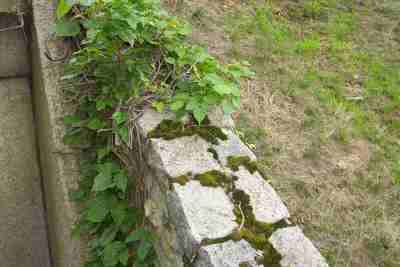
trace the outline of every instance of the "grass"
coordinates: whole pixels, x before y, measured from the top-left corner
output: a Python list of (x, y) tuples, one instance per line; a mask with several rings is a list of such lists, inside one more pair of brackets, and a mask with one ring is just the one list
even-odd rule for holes
[(301, 225), (305, 232), (321, 250), (332, 266), (378, 267), (392, 267), (400, 265), (400, 46), (400, 2), (396, 0), (297, 0), (251, 1), (227, 0), (223, 1), (187, 0), (178, 3), (176, 12), (192, 21), (194, 28), (193, 38), (209, 47), (209, 51), (224, 61), (235, 59), (250, 61), (257, 74), (255, 79), (243, 85), (243, 102), (241, 111), (236, 116), (238, 128), (246, 142), (255, 150), (261, 163), (259, 167), (265, 172), (287, 204), (295, 222)]

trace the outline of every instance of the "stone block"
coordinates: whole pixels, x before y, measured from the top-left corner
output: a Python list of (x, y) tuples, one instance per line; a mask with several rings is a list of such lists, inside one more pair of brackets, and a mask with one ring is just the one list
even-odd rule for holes
[(246, 169), (244, 167), (240, 166), (238, 171), (233, 174), (239, 178), (235, 183), (236, 188), (242, 190), (249, 195), (250, 199), (250, 203), (253, 208), (253, 210), (255, 217), (258, 221), (269, 223), (275, 223), (283, 219), (289, 218), (289, 213), (287, 208), (282, 201), (276, 192), (269, 183), (256, 172), (252, 174)]
[(269, 239), (269, 241), (272, 245), (282, 257), (280, 263), (282, 267), (329, 267), (325, 259), (321, 255), (318, 250), (306, 236), (305, 236), (300, 228), (296, 226), (292, 227), (284, 228), (275, 231)]

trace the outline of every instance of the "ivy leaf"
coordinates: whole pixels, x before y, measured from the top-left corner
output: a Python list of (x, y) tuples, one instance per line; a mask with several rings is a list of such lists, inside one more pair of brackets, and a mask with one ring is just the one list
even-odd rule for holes
[(234, 105), (229, 101), (225, 99), (222, 103), (222, 107), (225, 114), (229, 114), (233, 112), (235, 109)]
[(102, 194), (93, 199), (89, 201), (87, 209), (87, 220), (94, 223), (98, 223), (103, 221), (108, 214), (110, 210), (109, 210), (111, 198), (107, 195)]
[(116, 176), (115, 174), (114, 181), (115, 183), (117, 188), (121, 190), (124, 194), (125, 193), (128, 185), (128, 176), (123, 172), (119, 172)]
[(93, 186), (92, 191), (98, 192), (103, 191), (116, 185), (113, 182), (113, 173), (112, 175), (113, 169), (113, 164), (109, 162), (99, 166), (99, 172), (97, 176), (95, 177)]
[(79, 22), (75, 21), (60, 20), (53, 26), (52, 30), (55, 34), (56, 36), (61, 37), (70, 37), (78, 35), (80, 32), (80, 26)]
[(100, 238), (99, 239), (100, 244), (103, 246), (105, 246), (112, 242), (115, 238), (118, 232), (118, 228), (114, 226), (110, 226), (110, 227), (103, 231), (103, 232)]
[(125, 241), (126, 243), (133, 242), (141, 240), (151, 240), (151, 236), (150, 232), (149, 232), (145, 229), (144, 228), (140, 228), (133, 232), (127, 237)]
[(173, 102), (172, 102), (170, 106), (171, 110), (174, 111), (174, 112), (179, 110), (184, 107), (185, 103), (183, 100), (177, 100)]
[(193, 110), (193, 115), (196, 120), (199, 124), (204, 120), (207, 115), (207, 110), (205, 110), (201, 108), (195, 108), (197, 109)]
[(75, 126), (81, 123), (81, 118), (77, 116), (71, 115), (69, 115), (64, 117), (64, 124), (68, 126)]
[(120, 253), (119, 258), (119, 260), (122, 265), (127, 266), (129, 258), (129, 250), (130, 249), (126, 248)]
[(139, 260), (144, 261), (148, 255), (152, 248), (152, 244), (148, 241), (144, 240), (142, 240), (137, 251), (137, 255)]
[(164, 102), (158, 101), (156, 101), (152, 103), (152, 107), (156, 109), (157, 111), (161, 113), (162, 112), (165, 110), (165, 106)]
[(58, 19), (60, 19), (66, 15), (72, 8), (75, 3), (75, 1), (73, 0), (60, 0), (58, 4), (56, 12), (57, 18)]
[(114, 221), (117, 225), (121, 225), (126, 217), (128, 208), (128, 204), (124, 201), (119, 201), (115, 203), (111, 210), (111, 215)]
[(117, 130), (117, 132), (118, 134), (125, 143), (128, 143), (129, 139), (129, 131), (127, 127), (119, 127)]
[(112, 267), (117, 266), (120, 260), (120, 254), (126, 249), (126, 245), (122, 242), (121, 241), (117, 241), (109, 244), (105, 247), (102, 258), (103, 263), (105, 267)]
[(104, 128), (106, 126), (105, 122), (102, 121), (98, 118), (93, 118), (88, 122), (87, 127), (88, 128), (92, 130), (98, 130)]
[(127, 118), (127, 114), (126, 112), (122, 112), (118, 111), (113, 113), (112, 117), (116, 122), (119, 125), (125, 122), (126, 122)]

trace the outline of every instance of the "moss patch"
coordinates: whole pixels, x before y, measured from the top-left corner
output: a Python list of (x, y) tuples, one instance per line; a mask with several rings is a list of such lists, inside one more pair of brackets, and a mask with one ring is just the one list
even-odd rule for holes
[(186, 125), (181, 122), (172, 120), (163, 120), (157, 127), (148, 133), (148, 138), (161, 138), (166, 140), (170, 140), (181, 137), (197, 135), (209, 142), (216, 145), (220, 142), (217, 140), (227, 140), (227, 137), (220, 128), (210, 125), (208, 121), (207, 121), (201, 125), (190, 124), (186, 124)]
[(219, 187), (224, 187), (233, 180), (232, 179), (232, 178), (227, 176), (223, 173), (219, 171), (215, 170), (214, 170), (203, 173), (195, 175), (194, 179), (199, 181), (201, 185), (206, 186), (212, 187), (216, 187), (221, 186)]
[(232, 169), (233, 171), (237, 171), (239, 170), (239, 166), (243, 166), (252, 174), (256, 171), (258, 171), (258, 167), (256, 161), (252, 161), (249, 156), (229, 156), (228, 158), (227, 156), (228, 167)]
[(234, 212), (236, 216), (239, 226), (243, 223), (243, 227), (240, 231), (233, 234), (232, 237), (236, 240), (245, 239), (255, 249), (263, 251), (263, 256), (258, 261), (259, 264), (270, 267), (270, 266), (275, 267), (280, 266), (281, 256), (268, 241), (269, 238), (277, 229), (287, 227), (287, 223), (283, 220), (273, 224), (266, 223), (257, 221), (253, 212), (253, 208), (250, 204), (250, 197), (242, 190), (235, 189), (233, 192), (233, 197), (235, 208)]
[(170, 178), (170, 181), (173, 183), (177, 183), (183, 186), (183, 185), (187, 185), (185, 184), (190, 181), (190, 177), (187, 175), (182, 175), (174, 178)]
[(209, 147), (207, 151), (211, 153), (212, 154), (214, 159), (218, 161), (219, 161), (219, 157), (217, 151), (213, 148)]

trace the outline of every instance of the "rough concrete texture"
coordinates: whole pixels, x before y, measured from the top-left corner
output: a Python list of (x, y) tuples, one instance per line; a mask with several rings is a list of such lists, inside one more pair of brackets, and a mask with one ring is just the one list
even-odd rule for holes
[(237, 241), (239, 242), (230, 241), (224, 242), (224, 243), (206, 246), (201, 248), (199, 252), (200, 258), (195, 262), (194, 266), (197, 267), (222, 266), (220, 267), (237, 267), (241, 264), (247, 263), (246, 267), (260, 266), (256, 263), (255, 258), (257, 255), (256, 251), (252, 248), (248, 242), (244, 240)]
[(282, 267), (329, 267), (326, 261), (308, 238), (304, 236), (302, 230), (298, 227), (289, 227), (287, 228), (280, 229), (273, 233), (269, 240), (275, 249), (282, 255), (282, 259), (280, 263)]
[(25, 1), (27, 0), (1, 0), (0, 3), (0, 13), (10, 13), (25, 12), (28, 10), (28, 6), (31, 2), (31, 0)]
[[(213, 147), (217, 152), (219, 160), (215, 160), (212, 154), (207, 151), (212, 145), (197, 136), (177, 138), (173, 140), (151, 139), (146, 139), (148, 132), (155, 127), (165, 118), (171, 119), (171, 114), (158, 114), (151, 110), (146, 110), (142, 117), (138, 121), (138, 125), (146, 145), (143, 151), (146, 169), (144, 180), (147, 196), (145, 203), (145, 213), (155, 234), (159, 237), (155, 243), (156, 250), (163, 267), (181, 267), (185, 266), (208, 267), (238, 267), (240, 263), (248, 263), (244, 266), (257, 266), (255, 259), (257, 252), (250, 244), (243, 240), (236, 242), (229, 240), (229, 235), (237, 229), (236, 217), (233, 213), (234, 205), (229, 193), (222, 187), (209, 187), (203, 186), (195, 179), (182, 184), (172, 182), (170, 178), (189, 173), (194, 174), (213, 170), (217, 170), (239, 177), (234, 181), (236, 189), (241, 189), (249, 195), (251, 205), (258, 221), (265, 223), (273, 223), (289, 217), (288, 211), (280, 198), (267, 181), (256, 172), (252, 174), (245, 168), (241, 167), (235, 172), (226, 167), (226, 157), (231, 156), (248, 156), (252, 159), (256, 159), (253, 153), (248, 149), (232, 131), (225, 129), (229, 139)], [(297, 267), (317, 267), (321, 265), (313, 265), (318, 254), (322, 258), (310, 241), (298, 238), (295, 242), (303, 251), (311, 253), (301, 255), (297, 252), (291, 240), (282, 238), (277, 249), (288, 263), (305, 263)], [(211, 240), (216, 244), (207, 246)]]
[(252, 174), (246, 169), (244, 167), (240, 166), (238, 171), (233, 174), (239, 178), (235, 183), (236, 188), (242, 190), (249, 195), (250, 199), (250, 203), (253, 208), (255, 218), (259, 221), (270, 223), (275, 223), (283, 219), (289, 218), (289, 213), (287, 208), (282, 201), (270, 184), (256, 172)]
[(76, 183), (79, 177), (79, 158), (76, 151), (63, 144), (63, 137), (65, 130), (63, 119), (69, 108), (63, 103), (62, 84), (59, 82), (63, 72), (62, 64), (50, 62), (45, 55), (45, 44), (49, 37), (50, 27), (54, 24), (55, 16), (56, 1), (42, 0), (33, 0), (32, 5), (33, 20), (32, 29), (32, 53), (33, 89), (39, 146), (41, 163), (47, 206), (49, 225), (49, 237), (54, 267), (80, 267), (84, 265), (86, 241), (73, 239), (71, 235), (71, 230), (77, 218), (78, 211), (75, 203), (71, 202), (68, 195), (71, 188), (76, 188)]
[[(29, 74), (30, 70), (28, 50), (28, 45), (23, 33), (22, 28), (18, 30), (4, 31), (0, 31), (0, 78), (9, 77), (24, 76)], [(18, 25), (19, 22), (17, 16), (9, 14), (0, 14), (0, 29), (12, 26)]]
[(49, 267), (49, 254), (44, 215), (41, 187), (41, 180), (36, 149), (33, 119), (30, 87), (27, 79), (2, 79), (0, 83), (0, 188), (0, 265), (6, 267)]

